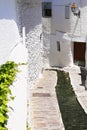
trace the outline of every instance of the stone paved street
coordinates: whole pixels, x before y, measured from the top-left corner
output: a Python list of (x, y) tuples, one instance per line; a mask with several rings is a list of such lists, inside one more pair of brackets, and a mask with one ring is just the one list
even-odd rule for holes
[[(29, 104), (29, 113), (30, 113), (29, 117), (31, 130), (63, 130), (65, 129), (63, 123), (61, 116), (61, 115), (58, 103), (56, 97), (55, 88), (57, 81), (57, 75), (56, 71), (46, 70), (43, 73), (43, 77), (39, 79), (38, 80), (33, 88), (30, 89)], [(82, 84), (81, 77), (81, 72), (80, 67), (76, 66), (72, 66), (74, 67), (66, 67), (60, 70), (63, 70), (69, 72), (70, 77), (72, 85), (78, 100), (80, 103), (85, 112), (87, 113), (87, 92)], [(58, 69), (57, 67), (56, 69)]]
[(29, 102), (30, 108), (30, 124), (31, 130), (64, 130), (64, 127), (62, 122), (61, 115), (58, 105), (56, 97), (55, 88), (57, 80), (57, 75), (55, 71), (44, 71), (43, 76), (42, 78), (38, 80), (34, 88), (31, 89), (30, 94), (30, 104)]

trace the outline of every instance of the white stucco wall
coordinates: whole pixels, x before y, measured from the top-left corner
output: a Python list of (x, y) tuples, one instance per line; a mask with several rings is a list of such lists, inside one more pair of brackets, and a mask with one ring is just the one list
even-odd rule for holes
[(0, 0), (0, 64), (1, 64), (7, 61), (9, 56), (14, 48), (15, 48), (16, 44), (18, 44), (20, 42), (20, 38), (18, 28), (16, 22), (17, 22), (16, 11), (16, 4), (15, 0), (5, 0), (7, 1), (3, 0)]
[(41, 12), (42, 12), (41, 9), (41, 0), (34, 0), (36, 1), (32, 0), (33, 1), (25, 0), (27, 1), (22, 0), (21, 7), (21, 14), (22, 26), (26, 27), (25, 28), (26, 34), (26, 44), (28, 51), (28, 71), (29, 77), (28, 75), (29, 79), (29, 87), (31, 87), (35, 81), (39, 76), (41, 73), (41, 71), (43, 67), (43, 61), (42, 63), (43, 58), (42, 57), (43, 53), (42, 36), (42, 29)]
[(52, 28), (53, 32), (51, 33), (55, 33), (55, 31), (68, 32), (70, 32), (70, 20), (66, 19), (65, 18), (65, 7), (66, 3), (65, 5), (61, 0), (61, 3), (58, 3), (58, 1), (53, 1), (52, 12), (53, 16), (52, 17)]
[(43, 31), (43, 51), (44, 51), (43, 55), (43, 59), (44, 69), (47, 68), (51, 67), (50, 66), (49, 55), (50, 57), (50, 46), (51, 40), (50, 42), (51, 38), (49, 33), (44, 33)]
[[(87, 19), (86, 15), (87, 11), (87, 1), (83, 0), (65, 0), (67, 1), (63, 0), (62, 1), (60, 0), (50, 0), (52, 3), (52, 11), (51, 26), (51, 33), (54, 33), (54, 35), (56, 31), (65, 32), (69, 34), (77, 36), (86, 37), (87, 32), (86, 27), (87, 29)], [(65, 6), (68, 5), (71, 7), (71, 2), (72, 4), (73, 2), (77, 3), (78, 6), (80, 10), (81, 14), (80, 13), (80, 18), (79, 18), (76, 16), (74, 16), (71, 10), (71, 9), (70, 7), (69, 13), (70, 11), (70, 19), (65, 19)], [(42, 0), (45, 1), (50, 1), (48, 0)], [(47, 18), (46, 20), (49, 22)]]
[[(87, 5), (86, 7), (87, 3), (85, 0), (73, 0), (75, 1), (71, 0), (65, 0), (67, 1), (63, 0), (62, 1), (60, 0), (41, 0), (44, 2), (44, 1), (46, 2), (48, 1), (52, 2), (52, 18), (50, 19), (51, 23), (51, 30), (49, 25), (48, 27), (48, 25), (49, 24), (45, 24), (45, 26), (50, 29), (51, 32), (51, 33), (55, 34), (57, 32), (55, 31), (66, 32), (72, 35), (82, 36), (86, 34), (87, 33), (86, 29), (83, 28), (87, 26), (86, 24), (87, 18), (85, 17), (86, 15)], [(65, 19), (65, 7), (67, 4), (70, 8), (71, 6), (71, 2), (72, 3), (75, 2), (76, 2), (81, 11), (81, 15), (79, 19), (77, 16), (74, 16), (71, 10), (71, 8), (69, 10), (70, 15), (70, 19)], [(50, 23), (49, 20), (49, 18), (45, 18), (47, 19), (44, 19), (45, 23), (47, 23), (47, 22)]]
[[(52, 30), (50, 30), (54, 32), (52, 33), (55, 33), (55, 31), (59, 31), (63, 32), (72, 33), (70, 34), (74, 33), (74, 35), (82, 36), (86, 35), (87, 31), (85, 28), (86, 28), (87, 24), (86, 25), (87, 21), (86, 15), (87, 9), (87, 1), (83, 0), (65, 0), (67, 1), (63, 0), (62, 1), (60, 0), (41, 0), (44, 1), (51, 1), (52, 3), (52, 11), (51, 26)], [(71, 3), (75, 2), (76, 2), (79, 8), (80, 8), (81, 14), (80, 18), (79, 18), (76, 16), (74, 16), (71, 10), (71, 7), (70, 9), (70, 19), (65, 19), (65, 7), (67, 4), (70, 8), (71, 6)], [(49, 22), (49, 19), (45, 18), (47, 19), (44, 20)]]
[(12, 95), (16, 98), (8, 104), (10, 105), (8, 106), (12, 107), (13, 110), (10, 110), (9, 115), (8, 125), (6, 126), (8, 126), (8, 130), (26, 130), (27, 120), (27, 90), (28, 82), (27, 84), (28, 76), (28, 64), (27, 66), (28, 58), (28, 53), (26, 48), (24, 44), (23, 43), (19, 43), (14, 49), (11, 53), (8, 60), (13, 61), (15, 61), (17, 63), (23, 63), (26, 65), (19, 65), (18, 67), (18, 71), (19, 71), (16, 76), (16, 78), (12, 85), (10, 86), (12, 93)]
[[(27, 57), (27, 51), (25, 47), (26, 46), (22, 44), (22, 38), (20, 36), (18, 27), (19, 25), (17, 24), (21, 22), (18, 22), (18, 18), (17, 5), (16, 0), (0, 0), (0, 64), (2, 64), (9, 60), (15, 61), (17, 63), (26, 63), (28, 58)], [(27, 69), (27, 65), (25, 66), (21, 66), (18, 68), (22, 71), (21, 72), (17, 74), (16, 80), (11, 87), (12, 93), (15, 97), (14, 101), (8, 103), (10, 104), (7, 104), (11, 107), (12, 107), (13, 110), (10, 110), (9, 115), (9, 119), (7, 125), (8, 129), (11, 130), (26, 130), (26, 122), (27, 104)]]
[(85, 37), (87, 41), (87, 28), (86, 30), (87, 26), (87, 14), (86, 16), (87, 12), (87, 1), (83, 0), (81, 2), (81, 26), (80, 24), (81, 28), (81, 36), (85, 36)]
[[(73, 64), (73, 60), (72, 56), (73, 58), (72, 50), (72, 46), (71, 41), (66, 39), (66, 37), (64, 33), (57, 33), (56, 35), (52, 35), (51, 37), (50, 52), (50, 59), (49, 57), (50, 61), (50, 65), (53, 66), (65, 67), (66, 66), (72, 66)], [(60, 51), (57, 50), (57, 41), (61, 42), (60, 43)]]
[[(50, 65), (59, 66), (68, 66), (73, 64), (73, 46), (72, 42), (87, 42), (87, 24), (87, 19), (86, 15), (87, 11), (87, 1), (83, 0), (64, 0), (41, 0), (44, 2), (52, 2), (52, 17), (50, 18), (44, 18), (42, 19), (43, 23), (43, 32), (48, 34), (50, 35), (50, 39), (46, 37), (43, 39), (49, 39), (50, 43), (49, 55), (50, 59)], [(71, 2), (72, 4), (73, 2), (77, 3), (78, 6), (80, 10), (80, 18), (76, 16), (72, 13), (71, 9), (71, 7), (69, 11), (70, 13), (70, 17), (69, 19), (65, 19), (65, 6), (67, 5), (71, 6)], [(58, 52), (57, 49), (57, 41), (60, 41), (61, 48), (61, 52)], [(46, 44), (45, 40), (43, 44)], [(86, 54), (87, 56), (87, 51)]]

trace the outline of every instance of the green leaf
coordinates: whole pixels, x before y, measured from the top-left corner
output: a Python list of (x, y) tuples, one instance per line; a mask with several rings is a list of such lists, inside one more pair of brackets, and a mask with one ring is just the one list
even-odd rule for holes
[(0, 114), (0, 123), (4, 123), (5, 119), (6, 120), (5, 116), (1, 113)]
[(16, 75), (18, 71), (18, 68), (17, 70), (18, 65), (12, 61), (9, 61), (4, 64), (0, 66), (0, 130), (7, 130), (6, 126), (7, 124), (8, 118), (8, 114), (7, 114), (9, 110), (8, 106), (8, 102), (11, 100), (9, 99), (14, 100), (14, 96), (13, 98), (11, 90), (9, 86), (12, 84), (15, 79)]
[(6, 130), (8, 129), (0, 126), (0, 130)]

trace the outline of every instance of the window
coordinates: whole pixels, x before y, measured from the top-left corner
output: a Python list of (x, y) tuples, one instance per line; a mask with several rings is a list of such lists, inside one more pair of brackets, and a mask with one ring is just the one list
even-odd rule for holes
[(42, 16), (45, 17), (51, 17), (52, 15), (52, 3), (50, 2), (42, 2)]
[(60, 43), (61, 42), (57, 41), (57, 51), (58, 51), (62, 50), (60, 48)]
[(70, 10), (69, 6), (65, 6), (65, 19), (70, 19)]

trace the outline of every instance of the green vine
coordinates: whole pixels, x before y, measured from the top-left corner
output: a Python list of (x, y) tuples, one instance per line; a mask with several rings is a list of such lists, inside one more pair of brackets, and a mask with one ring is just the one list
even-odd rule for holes
[(9, 61), (4, 64), (0, 66), (0, 130), (8, 130), (6, 126), (7, 126), (7, 122), (9, 117), (8, 116), (9, 109), (8, 106), (8, 102), (12, 99), (13, 99), (10, 87), (10, 84), (11, 86), (15, 78), (18, 71), (17, 66), (18, 68), (18, 65), (12, 61)]

